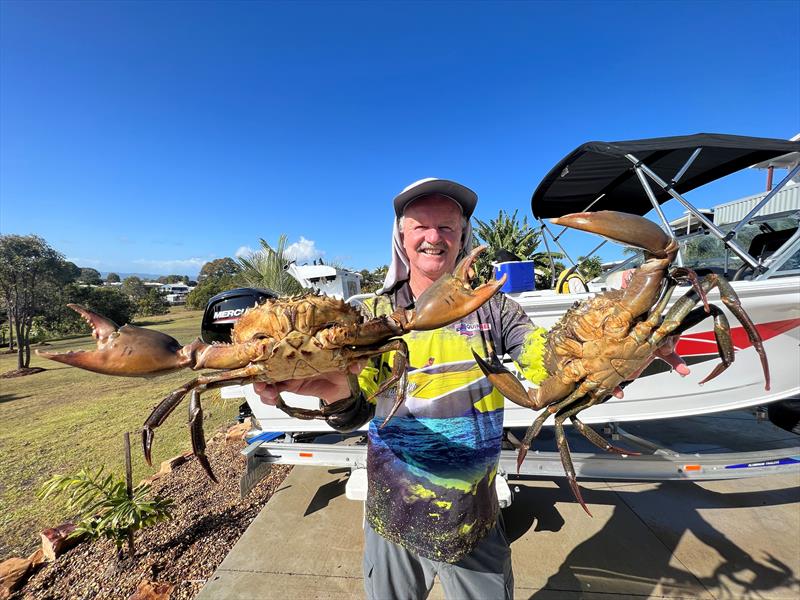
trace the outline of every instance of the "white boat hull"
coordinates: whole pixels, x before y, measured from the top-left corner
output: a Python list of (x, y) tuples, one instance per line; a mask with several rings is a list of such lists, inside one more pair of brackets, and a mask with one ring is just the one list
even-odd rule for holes
[[(707, 319), (682, 335), (677, 349), (691, 367), (691, 374), (684, 378), (669, 371), (665, 364), (657, 360), (637, 380), (626, 386), (623, 400), (615, 398), (581, 413), (581, 420), (588, 423), (623, 422), (705, 414), (764, 404), (800, 394), (800, 276), (758, 281), (740, 281), (732, 284), (747, 311), (762, 334), (771, 370), (771, 389), (766, 391), (759, 356), (749, 343), (738, 322), (723, 306), (716, 290), (709, 293), (709, 300), (725, 310), (733, 331), (736, 354), (735, 363), (720, 376), (701, 386), (700, 382), (719, 360), (713, 336), (713, 321)], [(300, 432), (331, 431), (324, 421), (307, 421), (291, 418), (283, 412), (262, 403), (250, 386), (234, 386), (221, 390), (224, 398), (245, 397), (264, 431)], [(549, 291), (512, 294), (535, 323), (550, 328), (575, 301), (587, 298), (591, 294), (561, 295)], [(528, 427), (534, 418), (532, 411), (506, 401), (504, 423), (505, 427)], [(284, 397), (290, 405), (307, 408), (319, 408), (318, 398), (286, 393)], [(673, 302), (682, 295), (679, 289), (673, 296)]]

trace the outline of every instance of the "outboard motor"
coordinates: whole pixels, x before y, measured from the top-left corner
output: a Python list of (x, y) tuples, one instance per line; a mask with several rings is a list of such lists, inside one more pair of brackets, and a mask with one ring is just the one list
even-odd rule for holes
[(222, 292), (212, 297), (207, 304), (202, 320), (201, 331), (201, 338), (207, 343), (231, 341), (231, 331), (236, 321), (243, 315), (245, 311), (270, 298), (275, 298), (279, 295), (270, 290), (259, 288), (237, 288)]
[[(231, 331), (235, 323), (247, 309), (253, 307), (269, 298), (275, 298), (279, 295), (267, 289), (255, 288), (237, 288), (222, 292), (212, 297), (207, 304), (202, 320), (201, 331), (201, 338), (207, 343), (231, 341)], [(253, 414), (248, 402), (244, 402), (239, 407), (238, 422), (242, 423)]]

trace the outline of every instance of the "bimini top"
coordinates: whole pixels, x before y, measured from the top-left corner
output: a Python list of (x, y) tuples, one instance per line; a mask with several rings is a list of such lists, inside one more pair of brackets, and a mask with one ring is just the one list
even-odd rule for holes
[[(749, 137), (720, 134), (696, 134), (692, 135), (613, 142), (589, 142), (580, 146), (559, 162), (545, 177), (534, 192), (531, 202), (533, 214), (536, 218), (554, 217), (587, 210), (615, 210), (639, 215), (643, 215), (653, 208), (634, 170), (634, 164), (625, 155), (633, 155), (669, 184), (698, 147), (703, 149), (672, 188), (681, 194), (760, 162), (792, 152), (800, 151), (800, 142), (777, 139)], [(648, 179), (658, 202), (662, 203), (671, 198), (668, 192)]]

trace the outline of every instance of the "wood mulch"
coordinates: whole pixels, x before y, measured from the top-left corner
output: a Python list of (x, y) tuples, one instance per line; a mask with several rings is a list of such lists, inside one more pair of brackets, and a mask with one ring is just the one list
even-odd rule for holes
[(19, 590), (12, 595), (11, 599), (128, 599), (143, 580), (173, 584), (170, 600), (190, 599), (195, 597), (223, 559), (291, 470), (290, 466), (276, 465), (245, 499), (240, 499), (239, 480), (245, 469), (245, 458), (239, 453), (245, 442), (225, 443), (224, 434), (218, 434), (208, 443), (207, 454), (220, 484), (211, 483), (196, 460), (191, 460), (152, 483), (152, 491), (172, 498), (175, 503), (171, 520), (137, 533), (135, 540), (135, 556), (117, 564), (115, 546), (111, 541), (83, 542), (50, 564), (43, 567)]
[(37, 367), (29, 368), (31, 367), (26, 367), (10, 371), (0, 374), (0, 379), (6, 379), (25, 376), (42, 372), (46, 370), (45, 368)]

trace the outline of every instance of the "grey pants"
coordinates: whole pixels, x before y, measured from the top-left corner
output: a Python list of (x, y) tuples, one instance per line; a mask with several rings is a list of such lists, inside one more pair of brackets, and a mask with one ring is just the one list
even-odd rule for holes
[(510, 549), (500, 516), (497, 524), (470, 554), (453, 564), (426, 559), (387, 540), (375, 532), (369, 525), (365, 523), (365, 543), (363, 563), (365, 591), (368, 600), (420, 600), (427, 597), (434, 583), (434, 577), (438, 575), (447, 600), (475, 599), (480, 600), (513, 600), (513, 578)]

